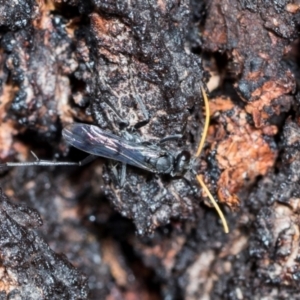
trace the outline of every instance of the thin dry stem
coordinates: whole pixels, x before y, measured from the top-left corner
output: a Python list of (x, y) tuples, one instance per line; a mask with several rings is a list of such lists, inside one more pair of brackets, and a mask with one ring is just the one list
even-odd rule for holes
[[(208, 99), (205, 91), (203, 87), (201, 85), (201, 90), (204, 101), (205, 107), (205, 123), (202, 136), (196, 153), (196, 157), (199, 157), (203, 148), (207, 135), (209, 126), (210, 117), (210, 113)], [(196, 177), (199, 183), (204, 190), (211, 201), (217, 212), (222, 222), (225, 233), (229, 233), (229, 227), (228, 227), (226, 219), (225, 219), (224, 215), (219, 206), (210, 192), (202, 179), (202, 175), (197, 175)]]

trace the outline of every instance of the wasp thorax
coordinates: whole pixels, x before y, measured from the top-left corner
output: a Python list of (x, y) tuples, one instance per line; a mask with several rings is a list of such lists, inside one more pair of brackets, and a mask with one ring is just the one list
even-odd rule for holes
[(169, 155), (165, 154), (157, 159), (155, 163), (155, 167), (157, 171), (157, 173), (166, 174), (170, 174), (171, 170), (172, 171), (174, 164), (174, 157), (171, 155)]

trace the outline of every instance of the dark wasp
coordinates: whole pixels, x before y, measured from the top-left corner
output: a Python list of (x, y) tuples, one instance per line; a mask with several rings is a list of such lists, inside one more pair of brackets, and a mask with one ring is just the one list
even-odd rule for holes
[(66, 142), (72, 146), (90, 154), (87, 158), (79, 162), (62, 162), (43, 160), (36, 159), (34, 162), (8, 162), (2, 165), (10, 166), (49, 166), (76, 165), (81, 166), (93, 160), (98, 156), (118, 161), (124, 164), (128, 164), (153, 173), (162, 174), (168, 174), (172, 176), (179, 176), (189, 169), (190, 155), (188, 151), (183, 151), (178, 154), (176, 158), (170, 153), (161, 149), (155, 145), (148, 145), (141, 142), (131, 141), (113, 134), (105, 131), (94, 125), (75, 123), (67, 126), (63, 129), (62, 134)]
[[(122, 173), (120, 181), (122, 186), (124, 182), (126, 174), (125, 164), (131, 165), (150, 172), (160, 174), (167, 174), (173, 177), (178, 176), (183, 176), (189, 169), (195, 175), (199, 183), (205, 191), (215, 207), (223, 223), (224, 229), (226, 233), (229, 231), (226, 221), (221, 211), (203, 181), (201, 175), (197, 175), (192, 169), (194, 159), (200, 156), (207, 133), (209, 122), (209, 113), (208, 100), (205, 91), (201, 87), (206, 110), (206, 119), (203, 134), (196, 153), (192, 159), (189, 152), (185, 150), (178, 153), (176, 157), (171, 153), (158, 146), (140, 141), (138, 138), (131, 134), (127, 133), (126, 139), (105, 131), (94, 125), (76, 123), (68, 125), (63, 129), (62, 134), (67, 143), (74, 147), (90, 154), (87, 158), (78, 162), (71, 162), (67, 161), (63, 162), (43, 160), (38, 159), (33, 153), (37, 161), (31, 162), (8, 162), (1, 165), (10, 167), (17, 166), (81, 166), (92, 161), (98, 156), (121, 162), (123, 165)], [(179, 136), (165, 138), (165, 140), (176, 138)]]
[[(130, 162), (136, 163), (141, 154), (137, 149), (141, 148), (155, 157), (144, 156), (142, 165), (152, 172), (131, 168), (125, 169), (126, 164), (114, 164), (110, 161), (103, 164), (99, 170), (100, 178), (95, 178), (99, 183), (101, 190), (94, 191), (97, 195), (106, 199), (124, 216), (133, 220), (139, 233), (151, 232), (157, 227), (179, 219), (199, 219), (199, 189), (194, 172), (184, 172), (191, 168), (199, 173), (200, 164), (193, 163), (193, 158), (188, 158), (189, 152), (193, 157), (201, 127), (199, 123), (202, 119), (200, 95), (200, 85), (206, 77), (200, 57), (194, 54), (188, 36), (190, 17), (190, 6), (188, 1), (171, 1), (163, 2), (167, 5), (154, 5), (148, 1), (112, 1), (110, 6), (99, 0), (81, 26), (74, 33), (74, 42), (70, 48), (70, 66), (65, 70), (64, 61), (58, 57), (59, 67), (53, 74), (58, 74), (62, 69), (64, 77), (70, 75), (71, 90), (68, 89), (68, 96), (78, 107), (71, 105), (74, 118), (77, 118), (76, 111), (81, 107), (105, 133), (115, 133), (113, 141), (124, 146), (133, 146), (134, 150), (130, 152)], [(172, 136), (177, 134), (183, 134), (182, 138), (164, 145), (144, 142), (139, 137), (146, 141), (158, 141), (167, 136)], [(20, 165), (52, 165), (54, 162), (40, 161)], [(66, 163), (56, 162), (54, 165), (78, 165), (78, 163)], [(109, 155), (116, 156), (120, 152), (110, 149)], [(89, 156), (81, 165), (91, 160), (95, 156)], [(64, 111), (61, 120), (64, 121), (64, 113), (70, 114)], [(74, 57), (79, 66), (73, 63)], [(46, 105), (49, 96), (44, 99)]]

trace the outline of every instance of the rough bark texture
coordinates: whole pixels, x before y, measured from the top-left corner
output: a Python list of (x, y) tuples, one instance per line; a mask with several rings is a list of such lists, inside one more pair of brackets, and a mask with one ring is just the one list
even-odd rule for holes
[[(195, 155), (204, 124), (203, 103), (200, 87), (207, 84), (210, 94), (211, 125), (201, 158), (192, 159), (191, 168), (183, 177), (154, 174), (127, 165), (125, 183), (120, 180), (123, 165), (102, 158), (84, 167), (18, 167), (11, 169), (1, 167), (0, 185), (3, 191), (0, 201), (0, 299), (299, 299), (299, 259), (300, 143), (298, 30), (300, 21), (300, 3), (284, 1), (214, 0), (210, 1), (142, 0), (127, 1), (103, 0), (0, 1), (0, 158), (2, 162), (32, 160), (31, 150), (40, 158), (76, 161), (83, 159), (85, 154), (68, 146), (61, 136), (61, 129), (69, 123), (78, 122), (96, 124), (104, 130), (126, 139), (130, 138), (175, 156), (182, 152)], [(225, 211), (231, 231), (225, 236), (217, 215), (195, 178), (196, 173), (202, 173), (206, 183)], [(182, 137), (160, 143), (161, 139), (175, 134)]]

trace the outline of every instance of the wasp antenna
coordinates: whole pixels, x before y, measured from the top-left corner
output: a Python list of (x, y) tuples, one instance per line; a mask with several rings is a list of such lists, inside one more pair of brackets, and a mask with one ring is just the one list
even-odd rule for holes
[(201, 90), (204, 101), (205, 109), (205, 123), (202, 136), (196, 153), (196, 157), (199, 157), (203, 148), (203, 146), (207, 136), (209, 124), (210, 118), (210, 113), (208, 100), (207, 95), (203, 87), (201, 85)]
[(203, 181), (201, 175), (197, 175), (196, 177), (199, 183), (204, 190), (211, 201), (216, 210), (219, 215), (220, 218), (222, 222), (225, 233), (229, 233), (229, 228), (226, 220), (224, 215), (219, 206), (212, 195)]

